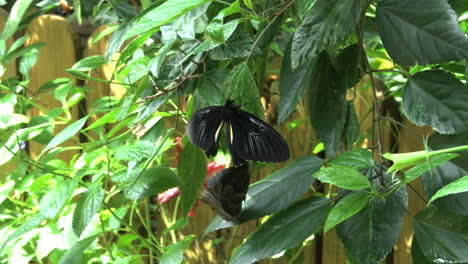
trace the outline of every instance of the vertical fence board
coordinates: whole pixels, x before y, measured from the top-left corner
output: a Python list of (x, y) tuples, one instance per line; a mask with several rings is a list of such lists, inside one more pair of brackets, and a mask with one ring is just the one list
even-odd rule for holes
[[(36, 95), (37, 103), (47, 111), (52, 109), (61, 107), (60, 102), (54, 98), (53, 92), (49, 91), (45, 93), (37, 93), (40, 86), (48, 81), (62, 77), (71, 77), (64, 72), (64, 70), (71, 67), (76, 61), (76, 51), (75, 47), (76, 35), (71, 27), (65, 18), (54, 15), (43, 15), (34, 19), (30, 24), (27, 31), (30, 36), (27, 42), (28, 45), (44, 41), (47, 44), (39, 50), (39, 56), (36, 64), (32, 69), (30, 75), (31, 79), (28, 92)], [(30, 153), (33, 158), (37, 158), (44, 146), (32, 141), (30, 143)], [(67, 161), (78, 151), (68, 151), (58, 154), (57, 158)], [(44, 115), (44, 112), (37, 108), (32, 108), (28, 114), (30, 117)], [(76, 120), (78, 116), (77, 108), (76, 106), (71, 109), (72, 119)], [(66, 126), (56, 126), (55, 133), (60, 131)], [(73, 145), (77, 145), (77, 142), (71, 143), (60, 145), (62, 146)]]
[[(397, 245), (395, 246), (394, 259), (394, 264), (408, 264), (412, 263), (411, 252), (411, 245), (414, 232), (412, 224), (412, 218), (415, 214), (426, 206), (425, 202), (414, 192), (417, 192), (424, 197), (424, 192), (420, 178), (411, 183), (411, 185), (414, 189), (407, 187), (408, 195), (408, 205), (407, 209), (411, 216), (405, 214), (403, 225)], [(424, 137), (432, 133), (432, 129), (425, 127), (419, 127), (407, 120), (403, 120), (404, 127), (401, 128), (401, 134), (399, 145), (399, 152), (401, 153), (417, 151), (424, 149)]]
[[(2, 179), (12, 172), (16, 169), (16, 162), (14, 162), (10, 161), (5, 164), (1, 165), (0, 174), (0, 180)], [(16, 68), (16, 61), (12, 61), (12, 63), (11, 64), (7, 66), (5, 75), (1, 77), (0, 76), (0, 80), (6, 78), (15, 77), (17, 73)], [(4, 28), (9, 14), (3, 9), (0, 9), (0, 32), (4, 30), (2, 29)], [(11, 37), (10, 39), (6, 41), (6, 45), (7, 49), (13, 44), (13, 40)]]

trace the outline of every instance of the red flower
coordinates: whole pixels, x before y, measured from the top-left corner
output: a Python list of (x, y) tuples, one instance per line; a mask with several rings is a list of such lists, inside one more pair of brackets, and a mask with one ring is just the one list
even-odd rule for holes
[(159, 194), (157, 199), (160, 204), (166, 203), (171, 199), (174, 197), (177, 197), (180, 193), (180, 191), (178, 187), (174, 187), (174, 188), (169, 189), (164, 192)]

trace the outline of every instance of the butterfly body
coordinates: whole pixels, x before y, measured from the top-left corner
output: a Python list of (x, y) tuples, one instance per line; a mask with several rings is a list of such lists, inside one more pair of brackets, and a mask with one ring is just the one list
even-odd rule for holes
[(255, 161), (274, 162), (286, 161), (290, 157), (288, 145), (279, 133), (274, 130), (271, 126), (255, 116), (245, 111), (241, 110), (239, 106), (236, 106), (232, 100), (228, 100), (224, 106), (212, 106), (201, 109), (194, 113), (188, 123), (187, 128), (187, 133), (188, 137), (191, 142), (204, 150), (208, 157), (216, 155), (222, 131), (224, 127), (226, 140), (231, 153), (234, 166), (240, 166), (247, 160)]

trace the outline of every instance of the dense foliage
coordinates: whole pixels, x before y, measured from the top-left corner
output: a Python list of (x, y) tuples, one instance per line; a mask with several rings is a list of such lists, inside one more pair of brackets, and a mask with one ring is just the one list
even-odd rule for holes
[[(468, 58), (468, 2), (459, 0), (303, 0), (273, 1), (229, 0), (101, 1), (85, 0), (68, 2), (19, 0), (6, 4), (10, 15), (0, 37), (0, 145), (0, 165), (14, 164), (17, 168), (0, 181), (0, 263), (183, 263), (185, 250), (198, 238), (185, 231), (207, 176), (230, 164), (225, 145), (213, 161), (208, 161), (203, 152), (188, 141), (185, 135), (185, 124), (195, 110), (212, 105), (223, 105), (227, 98), (232, 99), (245, 110), (267, 120), (281, 131), (292, 131), (310, 122), (317, 136), (308, 134), (305, 140), (315, 150), (305, 157), (292, 153), (293, 159), (282, 165), (252, 164), (254, 172), (275, 171), (262, 180), (252, 183), (243, 206), (239, 225), (258, 218), (260, 224), (235, 250), (232, 243), (237, 229), (218, 237), (214, 243), (224, 248), (224, 254), (217, 253), (218, 262), (243, 264), (276, 256), (290, 263), (301, 263), (304, 247), (334, 227), (344, 245), (349, 263), (380, 263), (392, 250), (398, 239), (408, 203), (407, 185), (422, 178), (427, 207), (410, 215), (415, 233), (411, 250), (414, 263), (468, 263), (468, 165), (468, 66), (465, 62)], [(38, 89), (30, 86), (30, 73), (45, 43), (27, 44), (28, 36), (18, 37), (8, 46), (6, 41), (21, 35), (35, 16), (56, 12), (71, 20), (95, 26), (111, 24), (93, 38), (93, 43), (112, 33), (105, 55), (83, 57), (67, 71), (70, 77), (51, 80)], [(400, 128), (403, 116), (418, 126), (431, 127), (435, 132), (425, 141), (425, 150), (396, 155), (400, 138), (396, 135), (392, 146), (385, 146), (383, 140), (383, 122)], [(73, 119), (74, 107), (85, 102), (89, 81), (118, 84), (127, 90), (122, 98), (106, 96), (93, 103), (94, 111)], [(370, 130), (364, 131), (354, 103), (367, 95), (371, 102), (365, 111), (372, 120)], [(53, 94), (61, 106), (53, 109), (44, 108), (36, 102), (36, 94)], [(112, 60), (114, 69), (112, 81), (103, 79), (92, 72)], [(205, 233), (232, 227), (234, 224), (215, 217)], [(8, 66), (14, 61), (18, 61), (18, 75), (7, 78)], [(32, 142), (42, 145), (42, 151), (31, 156), (28, 150)], [(36, 117), (27, 113), (34, 108), (40, 108), (44, 114)], [(305, 104), (308, 119), (296, 115), (296, 110), (304, 111)], [(285, 138), (291, 146), (300, 138)]]

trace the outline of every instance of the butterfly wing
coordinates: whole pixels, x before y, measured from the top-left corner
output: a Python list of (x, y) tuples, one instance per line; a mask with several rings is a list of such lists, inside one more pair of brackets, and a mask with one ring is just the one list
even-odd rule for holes
[(191, 143), (199, 147), (204, 150), (207, 156), (212, 156), (216, 155), (217, 150), (218, 146), (219, 136), (222, 129), (222, 114), (223, 106), (211, 106), (199, 110), (194, 113), (188, 123), (186, 131), (188, 137)]
[[(227, 139), (232, 156), (238, 156), (245, 160), (269, 162), (280, 162), (288, 160), (290, 156), (288, 145), (282, 137), (276, 130), (266, 123), (253, 115), (247, 112), (241, 110), (231, 111), (231, 113), (228, 124), (228, 127), (231, 131), (231, 138)], [(236, 166), (239, 164), (233, 164)]]
[(242, 202), (245, 200), (247, 191), (249, 186), (250, 173), (247, 165), (229, 168), (217, 173), (209, 179), (206, 189), (202, 192), (201, 200), (210, 205), (218, 215), (227, 220), (236, 223), (240, 214), (242, 206)]

